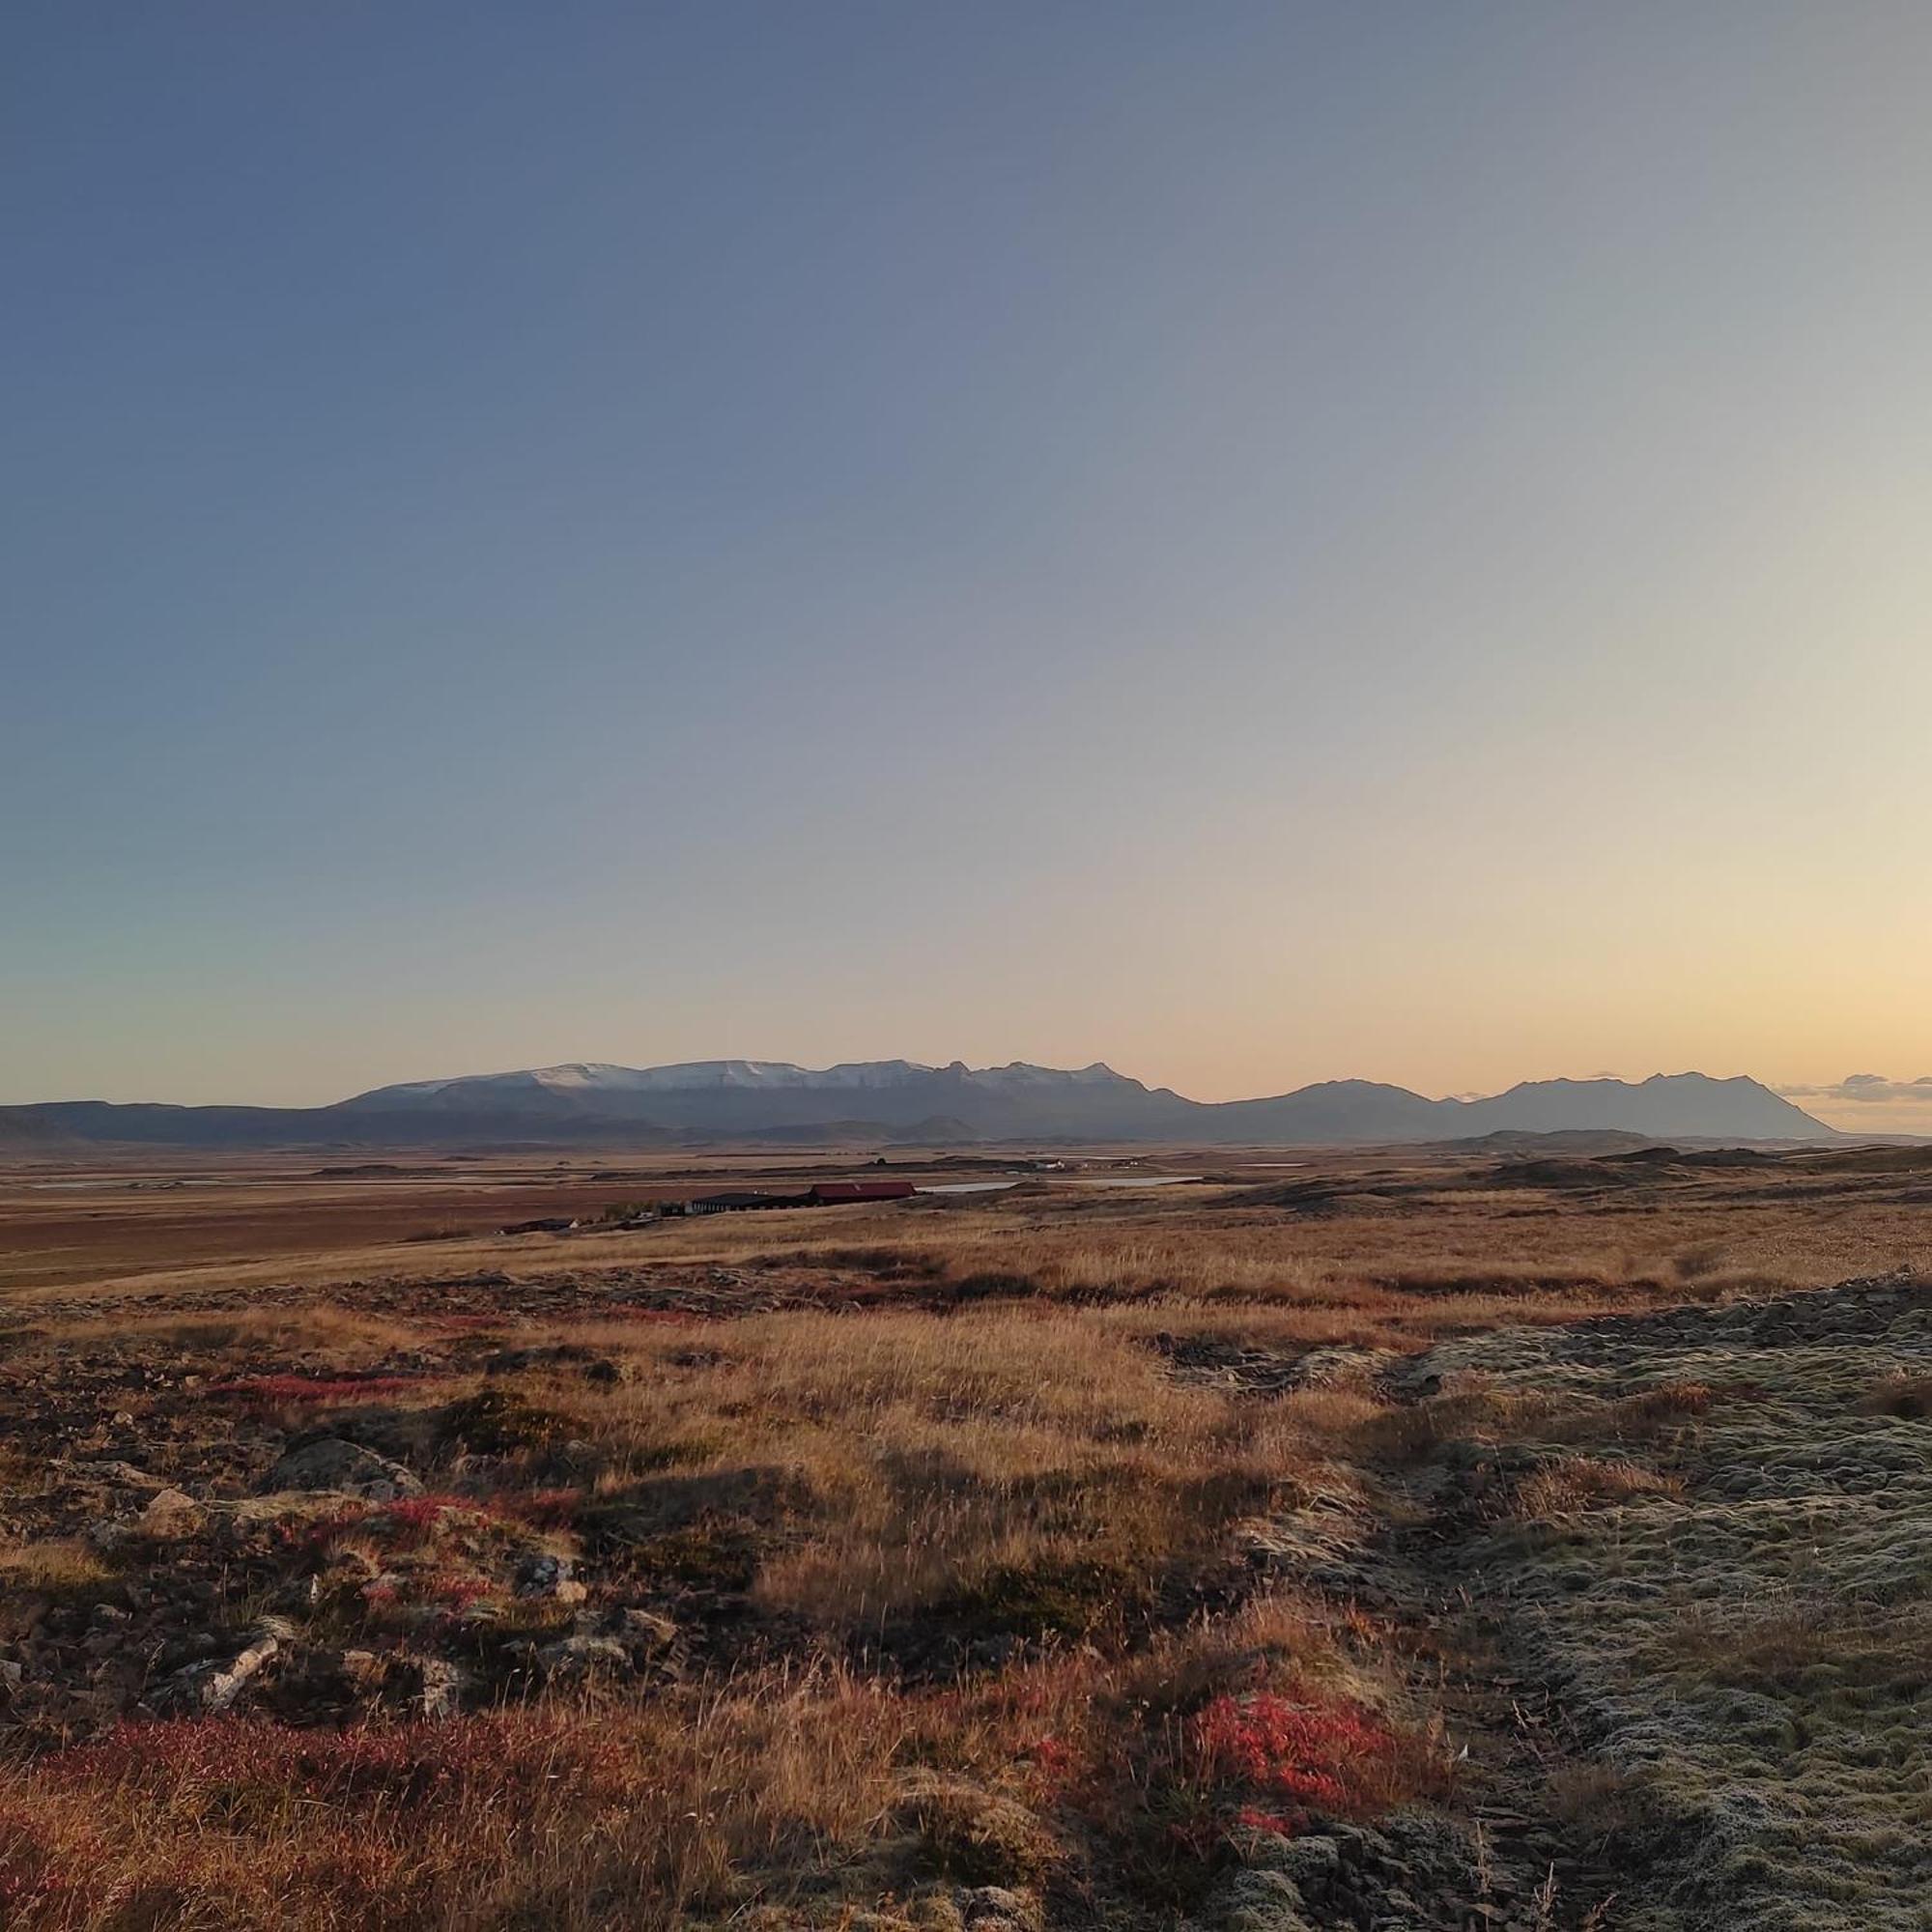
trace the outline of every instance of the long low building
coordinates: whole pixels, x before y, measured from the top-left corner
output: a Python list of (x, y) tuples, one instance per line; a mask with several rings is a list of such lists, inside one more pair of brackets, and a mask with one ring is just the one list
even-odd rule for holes
[(881, 1179), (858, 1181), (816, 1183), (807, 1193), (811, 1205), (827, 1205), (905, 1199), (914, 1196), (918, 1190), (911, 1181), (900, 1179)]
[(685, 1204), (686, 1214), (698, 1215), (767, 1208), (788, 1208), (809, 1205), (805, 1196), (796, 1194), (780, 1194), (756, 1191), (731, 1191), (694, 1199)]
[(693, 1215), (775, 1208), (843, 1205), (898, 1200), (914, 1197), (918, 1190), (911, 1181), (895, 1179), (816, 1183), (802, 1193), (780, 1193), (758, 1190), (729, 1191), (694, 1199), (685, 1204), (684, 1212)]

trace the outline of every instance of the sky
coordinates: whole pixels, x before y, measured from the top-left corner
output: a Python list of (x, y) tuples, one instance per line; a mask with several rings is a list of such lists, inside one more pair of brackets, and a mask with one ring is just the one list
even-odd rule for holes
[(1559, 1073), (1751, 1072), (1842, 1125), (1932, 1126), (1932, 9), (1858, 0), (1506, 4), (832, 0), (333, 0), (326, 7), (14, 0), (0, 43), (0, 1096), (312, 1103), (393, 1080), (585, 1059), (1095, 1061), (1208, 1099), (1356, 1076), (1460, 1094)]

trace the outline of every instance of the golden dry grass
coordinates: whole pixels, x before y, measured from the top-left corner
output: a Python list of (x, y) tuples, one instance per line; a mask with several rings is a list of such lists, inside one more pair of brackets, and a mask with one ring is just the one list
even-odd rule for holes
[[(514, 1378), (450, 1375), (384, 1406), (384, 1427), (430, 1454), (450, 1413), (488, 1416), (500, 1435), (482, 1500), (510, 1505), (538, 1484), (563, 1432), (581, 1487), (565, 1525), (523, 1544), (572, 1552), (604, 1597), (658, 1588), (672, 1564), (683, 1601), (739, 1600), (790, 1644), (783, 1662), (700, 1670), (643, 1695), (557, 1696), (430, 1725), (289, 1731), (266, 1719), (179, 1719), (0, 1771), (0, 1898), (22, 1932), (126, 1932), (137, 1926), (334, 1928), (357, 1923), (668, 1927), (722, 1922), (769, 1905), (786, 1926), (843, 1923), (839, 1901), (899, 1889), (943, 1904), (949, 1883), (1036, 1884), (1103, 1856), (1155, 1892), (1216, 1868), (1166, 1835), (1184, 1819), (1195, 1846), (1218, 1846), (1230, 1799), (1192, 1727), (1211, 1700), (1285, 1691), (1395, 1713), (1414, 1741), (1376, 1758), (1377, 1793), (1435, 1788), (1443, 1749), (1409, 1690), (1346, 1611), (1246, 1585), (1228, 1607), (1189, 1597), (1229, 1559), (1229, 1532), (1243, 1514), (1359, 1486), (1338, 1450), (1376, 1403), (1335, 1390), (1267, 1405), (1176, 1382), (1130, 1330), (1034, 1301), (852, 1317), (807, 1311), (706, 1324), (527, 1324), (524, 1345), (593, 1351), (622, 1378), (595, 1380), (539, 1363)], [(387, 1348), (438, 1347), (436, 1324), (273, 1309), (181, 1318), (156, 1310), (132, 1322), (71, 1320), (22, 1341), (19, 1367), (189, 1353), (203, 1370), (261, 1371), (293, 1347), (377, 1367)], [(27, 1600), (116, 1601), (126, 1565), (56, 1538), (0, 1555)], [(401, 1553), (376, 1516), (329, 1532), (330, 1560), (384, 1566), (395, 1588), (452, 1574), (476, 1536), (430, 1520), (419, 1553)], [(1002, 1668), (908, 1672), (934, 1627), (1019, 1645)], [(319, 1607), (304, 1640), (370, 1642)], [(276, 1414), (213, 1405), (208, 1429)], [(505, 1599), (491, 1612), (506, 1634), (534, 1614)], [(234, 1614), (283, 1599), (255, 1582)], [(226, 1520), (268, 1521), (254, 1501)], [(596, 1557), (617, 1530), (614, 1571)]]
[[(291, 1727), (262, 1711), (58, 1749), (51, 1719), (0, 1751), (0, 1921), (27, 1932), (329, 1932), (381, 1919), (401, 1928), (834, 1926), (889, 1894), (899, 1902), (876, 1925), (956, 1929), (955, 1884), (1030, 1885), (1133, 1932), (1173, 1924), (1233, 1862), (1238, 1817), (1306, 1786), (1363, 1817), (1403, 1800), (1455, 1804), (1446, 1633), (1313, 1575), (1354, 1554), (1451, 1461), (1517, 1451), (1508, 1480), (1463, 1498), (1497, 1536), (1677, 1494), (1669, 1459), (1730, 1397), (1692, 1376), (1606, 1393), (1468, 1371), (1400, 1402), (1383, 1378), (1442, 1338), (1809, 1285), (1928, 1256), (1921, 1216), (1891, 1195), (1746, 1176), (1583, 1202), (1470, 1187), (1447, 1165), (1367, 1176), (1356, 1162), (1331, 1213), (1253, 1206), (1215, 1190), (763, 1214), (579, 1237), (392, 1242), (222, 1261), (169, 1241), (145, 1269), (124, 1222), (109, 1274), (54, 1285), (36, 1261), (8, 1298), (7, 1413), (37, 1452), (0, 1463), (0, 1492), (24, 1527), (0, 1549), (0, 1586), (21, 1608), (0, 1634), (40, 1669), (52, 1630), (81, 1683), (112, 1644), (88, 1618), (101, 1605), (152, 1615), (144, 1576), (163, 1557), (211, 1579), (224, 1641), (268, 1613), (292, 1620), (303, 1658), (355, 1645), (408, 1656), (447, 1637), (489, 1687), (444, 1725), (401, 1720), (394, 1706)], [(92, 1545), (61, 1512), (62, 1457), (152, 1463), (208, 1499), (209, 1522), (162, 1545)], [(434, 1492), (415, 1517), (259, 1494), (282, 1443), (316, 1428), (357, 1433), (417, 1468)], [(521, 1651), (634, 1609), (676, 1628), (678, 1666), (577, 1692), (535, 1676)], [(533, 1550), (568, 1557), (586, 1585), (577, 1607), (516, 1597), (515, 1563)], [(1862, 1398), (1878, 1417), (1921, 1414), (1922, 1378), (1900, 1374)], [(1893, 1671), (1923, 1631), (1892, 1622), (1869, 1634), (1873, 1667)], [(1805, 1669), (1802, 1631), (1765, 1628), (1762, 1668)], [(1322, 1763), (1267, 1760), (1269, 1737), (1330, 1739)], [(1304, 1387), (1277, 1374), (1312, 1349), (1343, 1350)], [(1671, 1667), (1697, 1669), (1694, 1628)], [(342, 1379), (381, 1378), (365, 1403)]]
[[(566, 1268), (586, 1275), (651, 1265), (759, 1267), (1028, 1284), (1054, 1296), (1249, 1297), (1296, 1311), (1314, 1340), (1340, 1309), (1381, 1315), (1390, 1333), (1416, 1337), (1506, 1320), (1566, 1319), (1579, 1311), (1810, 1286), (1902, 1264), (1932, 1267), (1932, 1239), (1910, 1175), (1837, 1175), (1810, 1159), (1577, 1199), (1470, 1185), (1471, 1163), (1435, 1156), (1395, 1164), (1350, 1156), (1310, 1164), (1307, 1179), (1331, 1174), (1341, 1193), (1331, 1212), (1244, 1206), (1251, 1190), (1026, 1188), (1005, 1196), (936, 1198), (882, 1208), (807, 1209), (666, 1223), (641, 1233), (500, 1237), (487, 1229), (519, 1213), (588, 1212), (636, 1187), (593, 1184), (574, 1171), (544, 1187), (526, 1176), (511, 1189), (411, 1182), (410, 1227), (394, 1230), (399, 1183), (263, 1175), (199, 1195), (28, 1196), (0, 1184), (0, 1290), (18, 1306), (93, 1292), (124, 1296), (398, 1275)], [(470, 1228), (468, 1236), (420, 1245), (403, 1237), (435, 1222)], [(470, 1199), (468, 1224), (447, 1208)]]
[(133, 1729), (26, 1770), (0, 1771), (0, 1873), (11, 1887), (9, 1925), (59, 1928), (342, 1926), (367, 1924), (673, 1927), (687, 1912), (728, 1908), (742, 1891), (736, 1876), (780, 1864), (781, 1889), (797, 1889), (872, 1837), (896, 1786), (893, 1760), (910, 1726), (902, 1704), (884, 1688), (828, 1668), (793, 1680), (747, 1680), (721, 1695), (632, 1710), (506, 1712), (431, 1727), (306, 1736), (265, 1723), (204, 1720), (199, 1739), (178, 1724), (148, 1733)]

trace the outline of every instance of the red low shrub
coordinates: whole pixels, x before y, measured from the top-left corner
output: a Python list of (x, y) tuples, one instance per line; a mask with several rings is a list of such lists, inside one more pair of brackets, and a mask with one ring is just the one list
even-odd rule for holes
[(487, 1523), (504, 1523), (522, 1520), (520, 1513), (499, 1499), (433, 1492), (379, 1505), (352, 1501), (329, 1515), (299, 1525), (281, 1524), (276, 1532), (282, 1542), (315, 1557), (324, 1555), (348, 1533), (358, 1532), (393, 1546), (412, 1548), (427, 1542), (449, 1517), (461, 1517)]
[(1025, 1757), (1035, 1791), (1043, 1802), (1054, 1803), (1068, 1797), (1091, 1774), (1092, 1768), (1087, 1752), (1061, 1736), (1049, 1734), (1036, 1740), (1026, 1748)]
[(427, 1540), (448, 1518), (457, 1517), (497, 1523), (516, 1521), (518, 1513), (500, 1499), (439, 1492), (405, 1498), (382, 1505), (363, 1520), (362, 1526), (396, 1543), (414, 1544)]
[[(1363, 1817), (1381, 1810), (1425, 1781), (1426, 1752), (1421, 1741), (1403, 1737), (1367, 1710), (1349, 1701), (1296, 1702), (1268, 1692), (1243, 1698), (1220, 1695), (1199, 1712), (1191, 1723), (1190, 1743), (1206, 1776), (1214, 1784), (1240, 1787), (1261, 1797), (1345, 1817)], [(1272, 1817), (1278, 1830), (1282, 1815), (1246, 1804), (1236, 1812), (1237, 1822)]]

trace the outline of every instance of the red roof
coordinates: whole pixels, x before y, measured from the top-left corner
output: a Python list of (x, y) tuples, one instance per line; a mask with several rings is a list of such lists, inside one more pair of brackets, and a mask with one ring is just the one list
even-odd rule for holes
[(913, 1196), (917, 1190), (912, 1182), (904, 1180), (874, 1180), (824, 1183), (814, 1184), (810, 1191), (810, 1200), (822, 1205), (868, 1201), (901, 1199)]

